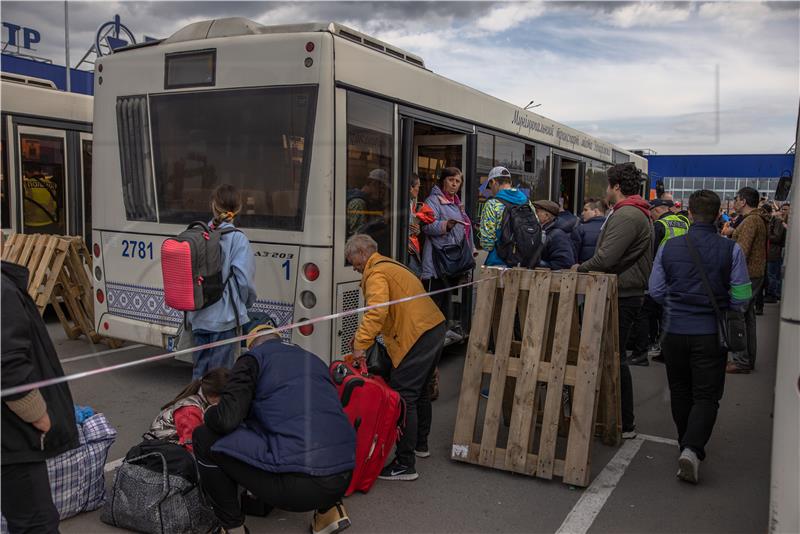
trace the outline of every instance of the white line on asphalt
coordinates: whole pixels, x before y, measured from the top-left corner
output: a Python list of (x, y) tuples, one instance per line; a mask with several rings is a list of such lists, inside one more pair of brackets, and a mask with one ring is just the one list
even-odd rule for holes
[(124, 459), (125, 458), (119, 458), (117, 459), (112, 461), (105, 464), (104, 469), (106, 473), (112, 472), (119, 467), (122, 463)]
[(678, 441), (668, 438), (664, 438), (662, 437), (643, 434), (638, 434), (638, 437), (642, 439), (647, 441), (669, 445), (673, 446), (678, 447), (679, 445)]
[(106, 355), (134, 349), (139, 348), (147, 346), (143, 344), (134, 344), (131, 345), (114, 349), (110, 349), (100, 352), (87, 354), (80, 356), (73, 357), (60, 360), (61, 363), (69, 363), (82, 360)]
[(555, 534), (586, 534), (620, 480), (622, 476), (644, 442), (644, 439), (631, 439), (626, 441), (582, 495)]

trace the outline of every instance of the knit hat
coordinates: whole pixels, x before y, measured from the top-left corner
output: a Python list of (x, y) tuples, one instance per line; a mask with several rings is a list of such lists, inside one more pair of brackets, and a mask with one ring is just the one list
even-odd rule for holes
[(545, 211), (551, 214), (555, 217), (557, 217), (560, 211), (560, 206), (556, 202), (549, 200), (539, 200), (533, 202), (534, 207)]

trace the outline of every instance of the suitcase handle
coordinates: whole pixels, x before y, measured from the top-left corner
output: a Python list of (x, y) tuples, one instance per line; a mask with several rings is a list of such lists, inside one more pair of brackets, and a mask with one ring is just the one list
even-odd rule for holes
[(362, 378), (356, 377), (347, 382), (344, 386), (341, 397), (341, 402), (343, 407), (347, 406), (350, 400), (350, 398), (355, 388), (364, 386), (365, 382)]

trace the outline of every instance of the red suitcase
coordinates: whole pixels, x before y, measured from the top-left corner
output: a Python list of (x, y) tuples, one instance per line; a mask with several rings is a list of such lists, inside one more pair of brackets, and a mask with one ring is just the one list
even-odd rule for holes
[(356, 431), (356, 463), (352, 478), (346, 493), (347, 497), (356, 491), (368, 492), (380, 473), (400, 434), (400, 425), (404, 416), (404, 402), (398, 393), (389, 387), (382, 378), (368, 373), (366, 365), (361, 362), (350, 364), (343, 361), (333, 361), (330, 367), (330, 374), (339, 394), (345, 412)]

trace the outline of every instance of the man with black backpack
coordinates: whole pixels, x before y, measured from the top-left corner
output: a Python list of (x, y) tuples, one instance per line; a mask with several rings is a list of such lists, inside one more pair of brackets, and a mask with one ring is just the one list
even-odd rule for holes
[(489, 253), (485, 265), (495, 266), (535, 268), (539, 261), (543, 248), (543, 232), (535, 211), (526, 195), (517, 189), (513, 188), (511, 174), (505, 167), (494, 167), (490, 172), (487, 181), (482, 188), (482, 192), (491, 187), (493, 197), (486, 202), (481, 217), (479, 236), (481, 247)]

